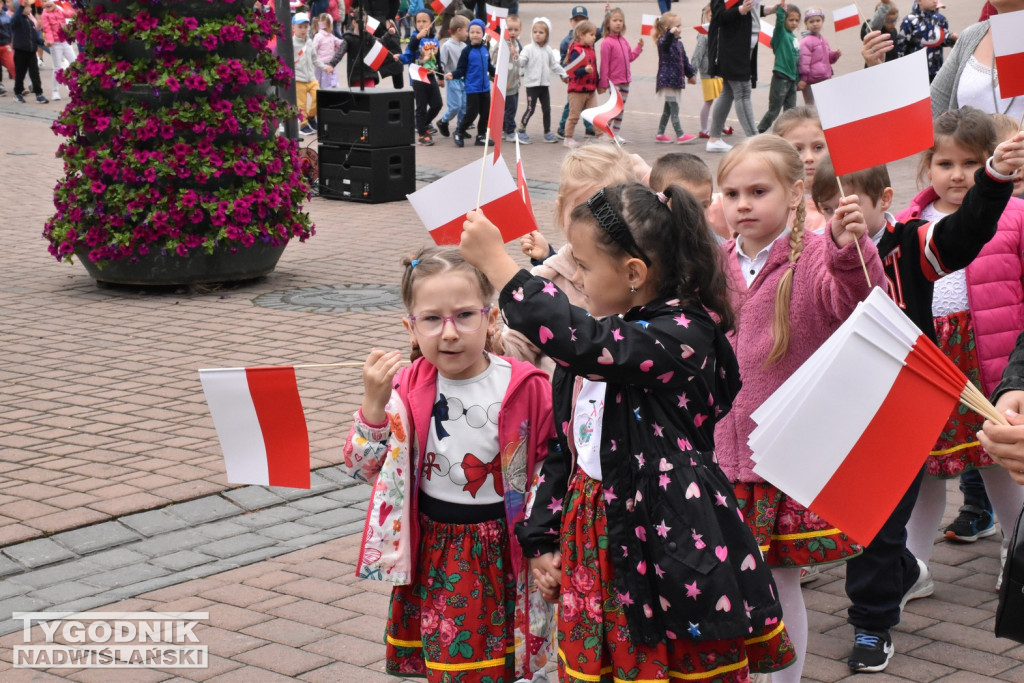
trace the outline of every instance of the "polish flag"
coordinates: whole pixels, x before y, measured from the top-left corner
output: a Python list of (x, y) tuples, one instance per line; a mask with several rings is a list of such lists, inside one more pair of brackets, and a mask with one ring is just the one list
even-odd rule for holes
[(924, 38), (921, 42), (922, 45), (927, 48), (936, 48), (942, 46), (946, 38), (946, 33), (944, 28), (940, 27), (935, 27), (935, 32), (929, 37)]
[(441, 14), (451, 3), (454, 0), (433, 0), (430, 6), (435, 15)]
[(430, 70), (425, 67), (418, 65), (410, 65), (409, 74), (411, 80), (425, 83), (429, 83), (429, 78)]
[(223, 452), (228, 482), (236, 484), (253, 484), (310, 489), (310, 449), (306, 423), (299, 395), (293, 366), (237, 368), (199, 369), (200, 378)]
[(372, 35), (375, 34), (380, 26), (380, 22), (375, 18), (371, 16), (368, 16), (365, 23), (366, 28), (368, 33)]
[(709, 24), (700, 24), (702, 25), (697, 25), (693, 27), (696, 32), (701, 35), (708, 35), (709, 28)]
[[(473, 162), (449, 174), (408, 196), (409, 201), (437, 245), (459, 245), (466, 213), (477, 207), (477, 188), (481, 186), (481, 162)], [(499, 158), (498, 163), (483, 162), (482, 190), (480, 194), (479, 207), (484, 213), (501, 231), (504, 241), (509, 242), (538, 228), (533, 215), (527, 208), (522, 195), (503, 160)]]
[[(509, 41), (499, 38), (495, 64), (495, 74), (492, 86), (488, 127), (489, 135), (494, 147), (493, 163), (497, 163), (500, 156), (504, 119), (510, 52)], [(500, 24), (501, 36), (505, 35), (506, 26), (503, 19)]]
[(646, 36), (651, 35), (655, 24), (659, 17), (658, 15), (643, 14), (642, 18), (641, 35)]
[(740, 0), (725, 0), (724, 7), (725, 5), (725, 9), (730, 9), (740, 3)]
[(527, 210), (533, 215), (532, 203), (530, 197), (524, 169), (520, 153), (520, 142), (517, 134), (516, 139), (516, 157), (517, 185)]
[(1009, 13), (992, 15), (989, 19), (998, 78), (999, 97), (1006, 98), (1024, 95), (1024, 43), (1021, 38), (1024, 34), (1024, 10)]
[(859, 11), (856, 4), (851, 4), (840, 8), (833, 10), (834, 28), (836, 32), (855, 27), (860, 24), (860, 18)]
[(760, 25), (758, 39), (761, 44), (769, 48), (770, 48), (774, 30), (774, 25), (764, 22), (760, 22)]
[(586, 58), (585, 52), (578, 52), (578, 56), (564, 66), (566, 72), (571, 75), (571, 72), (582, 65)]
[(590, 123), (597, 129), (614, 138), (614, 134), (610, 127), (610, 121), (623, 112), (624, 102), (621, 95), (613, 83), (609, 82), (609, 97), (606, 102), (595, 107), (583, 110), (580, 115), (584, 120)]
[(378, 70), (390, 56), (390, 52), (385, 48), (381, 42), (375, 40), (373, 45), (369, 50), (367, 54), (364, 58), (364, 62), (374, 71)]
[(499, 33), (490, 27), (490, 25), (486, 25), (484, 31), (487, 38), (496, 44), (501, 38)]
[(880, 288), (876, 288), (854, 313), (751, 417), (757, 425), (748, 442), (754, 454), (755, 472), (862, 544), (871, 542), (920, 470), (968, 380), (904, 314)]
[(502, 23), (507, 17), (509, 12), (508, 8), (496, 7), (487, 3), (485, 6), (487, 19), (487, 25), (493, 30), (497, 31)]
[(926, 51), (920, 50), (905, 57), (824, 81), (811, 86), (820, 119), (836, 174), (842, 175), (906, 157), (928, 148), (933, 144), (933, 130)]

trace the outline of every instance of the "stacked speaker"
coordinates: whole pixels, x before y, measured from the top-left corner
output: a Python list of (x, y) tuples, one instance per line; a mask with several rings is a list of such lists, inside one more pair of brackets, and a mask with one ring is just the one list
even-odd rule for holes
[(375, 203), (405, 200), (406, 195), (415, 191), (415, 157), (413, 107), (413, 93), (409, 91), (374, 91), (319, 90), (317, 94), (320, 196), (330, 199)]

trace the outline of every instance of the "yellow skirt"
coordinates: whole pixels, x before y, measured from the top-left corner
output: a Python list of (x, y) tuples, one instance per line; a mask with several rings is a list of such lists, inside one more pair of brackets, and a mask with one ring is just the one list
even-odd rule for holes
[(701, 81), (702, 93), (704, 101), (711, 101), (715, 99), (721, 94), (723, 87), (723, 79), (719, 77), (720, 78), (702, 78)]

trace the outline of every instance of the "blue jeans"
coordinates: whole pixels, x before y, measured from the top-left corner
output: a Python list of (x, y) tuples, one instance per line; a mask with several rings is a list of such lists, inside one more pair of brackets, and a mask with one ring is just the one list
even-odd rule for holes
[(964, 497), (964, 505), (972, 505), (992, 513), (992, 505), (988, 498), (984, 483), (979, 470), (975, 469), (964, 471), (960, 478), (959, 487)]
[(457, 117), (457, 121), (461, 121), (465, 114), (466, 109), (465, 82), (461, 79), (445, 80), (447, 90), (446, 101), (447, 107), (440, 120), (443, 122), (449, 122)]

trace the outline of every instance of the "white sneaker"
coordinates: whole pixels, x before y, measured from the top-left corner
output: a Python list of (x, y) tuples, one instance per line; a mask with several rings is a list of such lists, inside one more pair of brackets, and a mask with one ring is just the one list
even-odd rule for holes
[(718, 140), (713, 142), (709, 141), (706, 146), (706, 152), (718, 152), (722, 153), (727, 152), (733, 147), (721, 140)]
[(60, 96), (59, 92), (54, 92), (51, 97), (52, 102), (53, 101), (57, 101), (61, 100), (61, 96)]
[(902, 599), (900, 605), (900, 611), (902, 612), (907, 602), (933, 595), (934, 591), (934, 581), (926, 564), (918, 558), (915, 559), (921, 572), (918, 578), (912, 586), (907, 590)]
[(627, 140), (623, 137), (620, 135), (616, 135), (614, 139), (620, 145), (622, 145), (627, 144)]
[(45, 67), (44, 66), (44, 62), (42, 58), (40, 57), (37, 58), (38, 66), (41, 68)]

